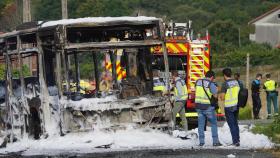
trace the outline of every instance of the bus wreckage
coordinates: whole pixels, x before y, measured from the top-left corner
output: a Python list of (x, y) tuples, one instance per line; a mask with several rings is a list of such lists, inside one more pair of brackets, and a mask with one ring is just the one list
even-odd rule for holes
[[(153, 79), (151, 47), (160, 46), (164, 48), (165, 69), (166, 75), (165, 81), (169, 86), (169, 72), (167, 56), (164, 40), (164, 27), (161, 19), (150, 17), (100, 17), (96, 18), (86, 18), (41, 22), (32, 22), (23, 24), (14, 31), (0, 35), (0, 44), (2, 59), (6, 66), (6, 79), (0, 83), (6, 94), (1, 99), (1, 115), (8, 140), (12, 141), (25, 136), (33, 137), (37, 139), (55, 134), (63, 135), (69, 132), (84, 131), (92, 130), (98, 127), (108, 130), (123, 128), (128, 124), (133, 124), (140, 128), (145, 127), (167, 129), (171, 128), (171, 106), (168, 96), (163, 96), (153, 90)], [(81, 63), (85, 61), (89, 61), (91, 78), (88, 82), (81, 78)], [(23, 73), (25, 63), (29, 63), (33, 70), (29, 76)], [(119, 66), (126, 75), (119, 79)], [(92, 83), (89, 89), (82, 87), (85, 82)], [(111, 69), (106, 69), (107, 63), (111, 63)], [(18, 70), (19, 73), (15, 75), (14, 70)]]

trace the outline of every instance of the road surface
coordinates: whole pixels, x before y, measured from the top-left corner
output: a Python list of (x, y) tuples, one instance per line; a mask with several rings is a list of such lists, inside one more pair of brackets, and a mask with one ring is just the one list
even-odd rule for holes
[(76, 153), (66, 153), (58, 155), (49, 156), (45, 155), (29, 156), (21, 156), (20, 153), (15, 153), (7, 155), (4, 155), (0, 156), (1, 157), (8, 157), (12, 158), (23, 157), (40, 158), (51, 157), (62, 157), (81, 158), (187, 158), (185, 157), (192, 158), (278, 158), (272, 154), (268, 152), (260, 151), (248, 150), (226, 149), (202, 149), (198, 150), (198, 149), (193, 150), (187, 149), (148, 149), (146, 150), (124, 151), (113, 152), (93, 153), (78, 154)]

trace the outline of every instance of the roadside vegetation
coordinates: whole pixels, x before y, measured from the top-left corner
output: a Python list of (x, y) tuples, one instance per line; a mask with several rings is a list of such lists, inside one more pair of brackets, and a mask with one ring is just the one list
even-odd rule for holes
[(264, 44), (260, 44), (252, 43), (251, 41), (251, 43), (243, 47), (237, 48), (232, 50), (225, 54), (219, 53), (214, 53), (213, 56), (213, 64), (216, 68), (225, 67), (242, 67), (246, 66), (246, 61), (247, 53), (251, 54), (250, 55), (250, 65), (252, 66), (273, 65), (279, 66), (280, 56), (279, 57), (280, 51), (280, 49), (274, 49), (269, 46), (270, 45)]
[(252, 119), (252, 108), (248, 105), (247, 104), (244, 108), (240, 108), (239, 113), (239, 120), (247, 120)]
[(267, 125), (257, 125), (251, 130), (255, 133), (263, 134), (271, 138), (273, 142), (278, 143), (279, 145), (280, 141), (280, 115), (273, 117), (273, 119), (274, 119), (272, 123)]

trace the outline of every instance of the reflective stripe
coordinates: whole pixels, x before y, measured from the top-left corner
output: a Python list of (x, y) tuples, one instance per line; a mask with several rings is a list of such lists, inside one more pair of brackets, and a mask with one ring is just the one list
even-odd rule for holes
[(276, 87), (276, 82), (273, 80), (267, 80), (264, 84), (264, 85), (266, 89), (266, 91), (275, 91)]
[(154, 88), (153, 86), (153, 91), (165, 91), (165, 86), (163, 82), (162, 82), (157, 78), (153, 80)]
[[(198, 113), (196, 112), (187, 112), (189, 113), (185, 113), (185, 117), (198, 117)], [(180, 114), (178, 113), (177, 112), (176, 117), (180, 117)]]
[(165, 91), (165, 86), (154, 86), (153, 89), (153, 91)]

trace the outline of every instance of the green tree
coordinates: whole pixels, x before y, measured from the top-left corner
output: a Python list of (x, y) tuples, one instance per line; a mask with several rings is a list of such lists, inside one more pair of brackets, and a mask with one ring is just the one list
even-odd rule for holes
[(33, 19), (38, 21), (39, 20), (56, 20), (61, 19), (61, 1), (59, 0), (32, 0), (32, 11)]
[(0, 80), (5, 80), (5, 64), (0, 64)]
[(127, 16), (132, 14), (133, 13), (133, 9), (131, 8), (129, 8), (128, 1), (111, 0), (105, 0), (103, 1), (104, 3), (104, 15), (107, 16), (114, 16), (112, 17), (121, 16)]
[(225, 53), (226, 53), (233, 50), (234, 49), (238, 46), (238, 26), (233, 22), (229, 20), (225, 21), (216, 21), (209, 25), (208, 27), (212, 40), (211, 38), (212, 45), (212, 49), (214, 52)]
[(75, 13), (74, 17), (93, 17), (104, 16), (105, 14), (105, 7), (104, 2), (101, 1), (103, 0), (80, 0), (76, 10)]
[[(24, 64), (22, 68), (24, 78), (25, 77), (31, 76), (30, 68), (28, 66)], [(17, 69), (13, 69), (12, 72), (13, 79), (14, 78), (19, 78), (20, 77), (20, 73), (18, 67)]]
[[(5, 73), (6, 69), (5, 68), (5, 64), (0, 64), (0, 80), (5, 80)], [(31, 75), (31, 73), (29, 67), (27, 65), (23, 65), (23, 73), (24, 77), (32, 76)], [(17, 69), (13, 69), (12, 72), (13, 78), (19, 78), (20, 74), (19, 76), (19, 70)]]

